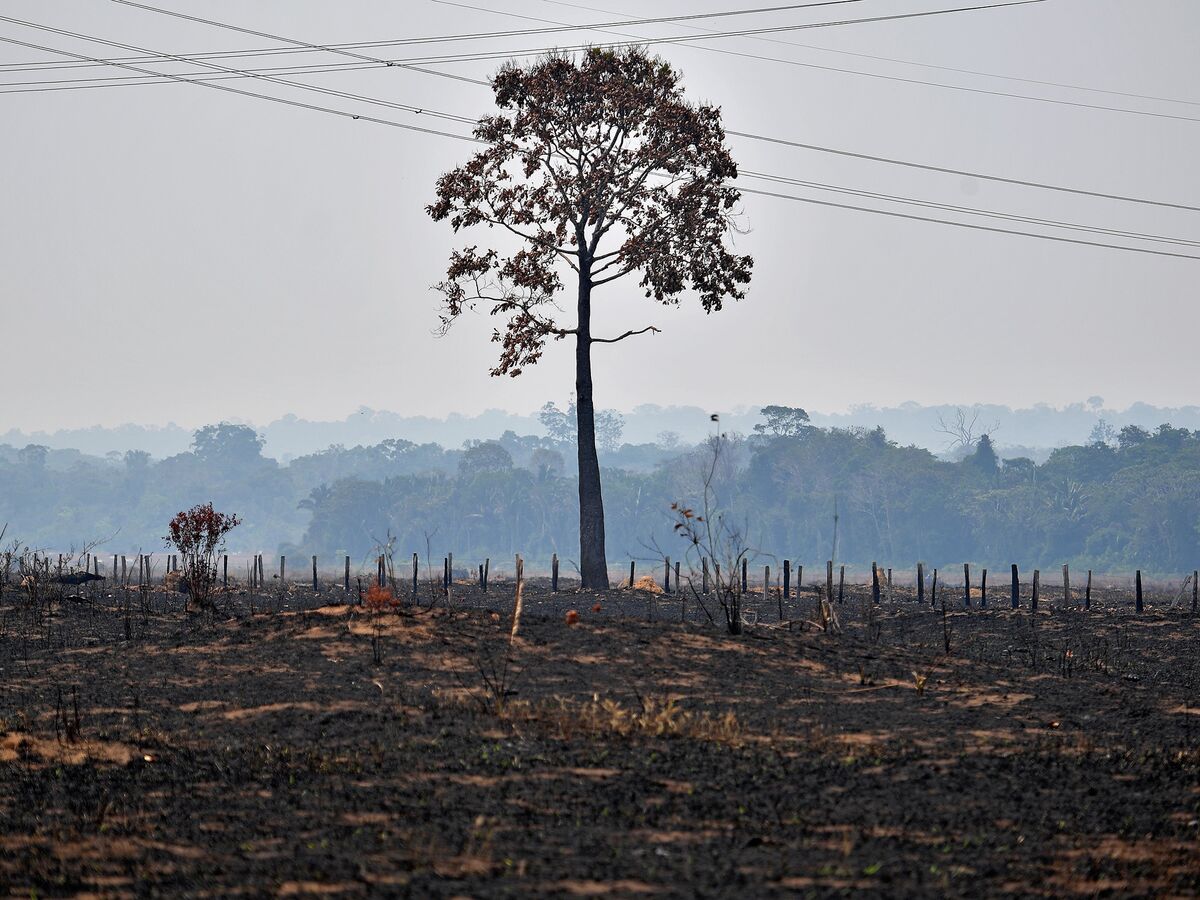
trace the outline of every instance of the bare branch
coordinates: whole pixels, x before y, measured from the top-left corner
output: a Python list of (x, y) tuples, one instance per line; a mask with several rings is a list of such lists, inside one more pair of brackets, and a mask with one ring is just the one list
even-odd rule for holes
[(640, 335), (648, 332), (661, 333), (661, 329), (654, 326), (648, 326), (639, 330), (630, 330), (619, 336), (614, 338), (592, 338), (592, 343), (616, 343), (630, 337)]

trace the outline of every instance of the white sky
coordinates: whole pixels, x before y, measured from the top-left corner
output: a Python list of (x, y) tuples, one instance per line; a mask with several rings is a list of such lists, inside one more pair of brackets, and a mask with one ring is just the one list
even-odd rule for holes
[[(175, 420), (188, 426), (229, 417), (264, 422), (289, 411), (311, 419), (340, 418), (362, 405), (426, 416), (500, 408), (526, 413), (552, 398), (564, 403), (573, 385), (572, 353), (555, 344), (540, 365), (517, 380), (488, 378), (496, 351), (487, 317), (461, 322), (445, 340), (434, 337), (438, 299), (431, 291), (452, 248), (487, 236), (456, 236), (424, 215), (437, 175), (468, 157), (471, 145), (180, 84), (2, 95), (0, 285), (5, 338), (0, 364), (7, 389), (0, 430)], [(649, 402), (719, 408), (773, 402), (832, 412), (855, 403), (1067, 403), (1099, 393), (1111, 407), (1140, 400), (1165, 405), (1196, 403), (1199, 263), (998, 235), (747, 196), (744, 211), (752, 233), (737, 242), (757, 260), (748, 300), (706, 318), (693, 300), (679, 309), (656, 308), (631, 285), (606, 288), (598, 309), (601, 330), (660, 325), (664, 334), (597, 349), (597, 403), (619, 409)], [(850, 150), (1093, 190), (1200, 205), (1200, 124), (955, 91), (740, 58), (678, 46), (655, 48), (683, 70), (690, 95), (724, 107), (726, 127)], [(940, 71), (743, 38), (709, 42), (712, 46), (892, 75), (1200, 118), (1200, 3), (1188, 0), (1050, 0), (1022, 8), (779, 34), (775, 40), (1188, 101), (1167, 103)], [(1200, 240), (1200, 213), (1142, 207), (898, 168), (730, 138), (742, 168), (951, 203)], [(614, 18), (546, 0), (474, 0), (488, 13), (421, 1), (159, 0), (171, 9), (324, 44), (536, 26), (500, 11), (578, 23)], [(172, 54), (269, 46), (269, 42), (98, 0), (8, 0), (0, 13)], [(296, 78), (397, 102), (474, 116), (490, 109), (490, 93), (482, 88), (394, 68)], [(947, 0), (872, 0), (848, 6), (698, 22), (708, 28), (757, 27), (968, 5)], [(666, 15), (752, 6), (730, 0), (647, 2), (579, 0), (621, 14)], [(226, 84), (451, 130), (459, 125), (241, 80)], [(0, 22), (0, 35), (97, 56), (127, 55), (122, 51)], [(574, 35), (448, 45), (447, 50), (529, 48), (580, 41)], [(112, 70), (0, 74), (3, 82), (115, 74)], [(50, 60), (47, 54), (0, 43), (0, 63)], [(457, 63), (443, 69), (486, 78), (496, 63)], [(674, 26), (628, 29), (638, 37), (689, 33)], [(785, 192), (894, 209), (891, 205), (785, 188)], [(374, 52), (421, 56), (442, 46)]]

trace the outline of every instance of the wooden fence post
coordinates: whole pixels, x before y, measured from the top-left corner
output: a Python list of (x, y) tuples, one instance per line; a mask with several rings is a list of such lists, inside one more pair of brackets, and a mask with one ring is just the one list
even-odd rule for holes
[(987, 608), (987, 576), (988, 570), (984, 567), (981, 572), (981, 599), (980, 608)]
[(1036, 613), (1038, 604), (1040, 580), (1040, 571), (1035, 568), (1033, 575), (1033, 579), (1031, 599), (1031, 612)]
[[(675, 592), (683, 595), (680, 580), (680, 571), (681, 565), (679, 560), (675, 561), (674, 576)], [(684, 603), (686, 603), (686, 597), (684, 597)]]
[(552, 556), (551, 589), (553, 593), (557, 593), (558, 589), (559, 567), (559, 562), (556, 552)]
[(312, 584), (314, 593), (318, 593), (317, 555), (312, 555)]
[(412, 559), (412, 595), (415, 601), (418, 594), (419, 560), (418, 554), (414, 552)]
[(833, 560), (827, 561), (826, 576), (826, 599), (832, 610), (833, 596)]
[(1015, 563), (1011, 565), (1011, 609), (1018, 609), (1020, 604), (1020, 585), (1019, 578), (1018, 567)]
[(350, 587), (350, 558), (347, 554), (344, 560), (344, 591), (348, 594)]
[(780, 591), (777, 595), (778, 615), (780, 622), (784, 621), (784, 613), (783, 608), (784, 600), (786, 596), (788, 575), (788, 565), (785, 561), (783, 580)]
[(876, 563), (872, 562), (871, 568), (872, 576), (872, 603), (878, 606), (880, 598), (880, 585), (878, 571)]
[[(708, 557), (702, 557), (702, 594), (707, 595), (709, 591), (709, 578)], [(632, 576), (632, 563), (631, 565), (631, 578)]]
[(893, 571), (890, 567), (887, 569), (886, 592), (886, 599), (889, 604), (893, 602), (893, 582), (892, 577)]
[(936, 609), (937, 601), (936, 594), (937, 590), (938, 570), (935, 566), (933, 570), (930, 595), (931, 599), (931, 607)]
[(515, 559), (515, 589), (513, 618), (510, 633), (510, 641), (518, 635), (520, 624), (523, 601), (523, 561), (518, 554)]
[(763, 597), (764, 602), (768, 601), (770, 590), (770, 568), (768, 564), (764, 568), (764, 574)]
[(741, 593), (744, 594), (748, 592), (748, 560), (745, 558), (742, 559), (741, 574)]
[(972, 606), (970, 592), (970, 572), (969, 563), (964, 563), (964, 607), (969, 609)]
[(841, 563), (839, 571), (838, 589), (837, 600), (840, 605), (843, 601), (844, 597), (845, 573), (845, 565)]
[(1200, 605), (1200, 571), (1193, 571), (1193, 593), (1191, 610), (1193, 614), (1197, 612), (1198, 605)]
[(280, 575), (281, 589), (285, 582), (285, 556), (281, 555), (280, 560)]
[[(223, 554), (223, 586), (228, 587), (228, 554)], [(147, 560), (147, 579), (149, 579), (149, 560)]]
[(628, 583), (628, 588), (633, 591), (635, 584), (635, 579), (636, 561), (631, 559), (630, 566), (630, 571)]
[(782, 594), (782, 599), (787, 600), (790, 596), (790, 581), (791, 567), (790, 560), (785, 559), (783, 563)]
[(485, 558), (483, 569), (483, 592), (486, 593), (488, 589), (488, 585), (490, 580), (490, 558)]
[(1141, 570), (1136, 570), (1136, 577), (1135, 588), (1136, 592), (1135, 601), (1136, 612), (1140, 613), (1144, 611), (1143, 595)]
[(799, 598), (803, 580), (803, 565), (797, 565), (795, 583), (795, 591), (797, 599)]
[(917, 567), (917, 603), (923, 604), (925, 592), (924, 569), (923, 562), (918, 562)]
[(670, 557), (668, 556), (664, 558), (664, 569), (663, 590), (664, 594), (671, 594), (671, 566)]
[(1092, 570), (1089, 569), (1087, 573), (1087, 578), (1085, 590), (1085, 609), (1090, 609), (1091, 592), (1092, 582)]

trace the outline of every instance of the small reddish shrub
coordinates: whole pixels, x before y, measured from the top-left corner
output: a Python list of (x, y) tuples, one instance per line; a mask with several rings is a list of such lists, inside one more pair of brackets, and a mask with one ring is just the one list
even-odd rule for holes
[(573, 626), (579, 622), (579, 613), (575, 610), (569, 610), (566, 614), (565, 621), (568, 626)]
[(399, 608), (400, 603), (391, 588), (378, 585), (371, 585), (362, 601), (365, 610), (370, 617), (372, 653), (375, 664), (382, 663), (383, 616), (387, 613), (393, 612)]
[(376, 585), (372, 585), (368, 590), (363, 602), (366, 611), (373, 614), (386, 612), (397, 609), (400, 605), (391, 588)]
[(206, 608), (209, 604), (209, 595), (216, 578), (216, 556), (223, 549), (226, 535), (241, 522), (237, 515), (221, 513), (209, 502), (178, 513), (169, 523), (165, 543), (178, 550), (182, 562), (189, 595), (189, 604), (194, 600), (199, 608)]

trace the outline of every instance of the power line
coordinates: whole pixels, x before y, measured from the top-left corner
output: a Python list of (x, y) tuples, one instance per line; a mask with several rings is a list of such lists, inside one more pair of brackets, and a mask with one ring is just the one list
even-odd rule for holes
[[(619, 21), (577, 25), (557, 22), (549, 23), (555, 27), (545, 28), (451, 34), (447, 35), (368, 42), (318, 45), (305, 42), (278, 38), (268, 33), (212, 21), (207, 19), (128, 0), (112, 0), (118, 3), (203, 24), (214, 25), (254, 36), (281, 40), (300, 45), (304, 48), (267, 48), (244, 51), (227, 51), (220, 53), (188, 55), (191, 59), (241, 57), (299, 53), (308, 50), (338, 52), (361, 59), (373, 59), (345, 51), (375, 47), (391, 47), (535, 35), (644, 25), (673, 23), (706, 19), (769, 13), (863, 2), (865, 0), (822, 0), (815, 2), (664, 17), (630, 19)], [(18, 65), (17, 71), (34, 71), (40, 69), (39, 65), (24, 63), (0, 64), (0, 69)], [(120, 61), (137, 63), (153, 61), (153, 57), (127, 57)], [(79, 63), (58, 63), (58, 67), (76, 67)]]
[[(421, 114), (426, 113), (422, 107), (399, 103), (305, 83), (292, 81), (260, 73), (253, 73), (208, 62), (201, 62), (204, 66), (224, 73), (261, 79), (272, 83), (365, 103)], [(150, 53), (146, 49), (121, 42), (113, 41), (5, 16), (0, 16), (1, 21), (51, 33), (144, 54)], [(474, 125), (476, 120), (453, 114), (429, 111), (428, 116)], [(187, 62), (180, 57), (165, 53), (158, 55), (177, 62)], [(177, 75), (184, 81), (190, 80)]]
[[(443, 43), (512, 37), (518, 37), (615, 27), (633, 27), (643, 25), (674, 23), (698, 20), (793, 11), (812, 8), (834, 6), (865, 2), (865, 0), (818, 0), (814, 2), (662, 17), (633, 19), (629, 20), (578, 25), (555, 23), (553, 27), (546, 28), (452, 34), (432, 37), (408, 38), (390, 42), (388, 46), (400, 46), (433, 43)], [(184, 19), (205, 24), (215, 24), (209, 20), (194, 16), (167, 10), (130, 0), (111, 0), (117, 3), (149, 11), (168, 14)], [(237, 30), (250, 35), (271, 38), (268, 34), (238, 27)], [(330, 46), (308, 45), (311, 49), (330, 50)], [(439, 4), (443, 0), (431, 0)]]
[(1122, 245), (1086, 241), (1078, 239), (995, 227), (922, 216), (801, 197), (756, 189), (738, 187), (740, 193), (756, 195), (832, 208), (869, 213), (890, 217), (945, 225), (992, 233), (1020, 236), (1057, 242), (1159, 256), (1200, 261), (1200, 256)]
[[(1200, 106), (1199, 101), (1099, 88), (1084, 85), (1023, 77), (965, 68), (927, 63), (887, 56), (832, 48), (767, 37), (753, 37), (751, 40), (839, 55), (962, 74), (1120, 97), (1194, 106)], [(540, 0), (553, 5), (612, 15), (621, 15), (607, 9), (553, 0)], [(511, 17), (547, 22), (551, 20), (487, 8), (491, 12)], [(708, 31), (700, 26), (681, 24), (677, 27), (698, 31)], [(461, 2), (450, 5), (467, 6)], [(449, 0), (434, 0), (446, 4)], [(475, 9), (486, 9), (483, 7), (468, 7)], [(852, 74), (871, 74), (856, 72)]]
[[(1046, 0), (1008, 0), (1004, 2), (935, 10), (823, 22), (773, 26), (765, 28), (710, 32), (701, 35), (638, 39), (605, 45), (615, 47), (638, 46), (653, 44), (675, 44), (719, 38), (737, 37), (859, 24), (865, 24), (998, 9), (1046, 2)], [(591, 45), (583, 44), (567, 47), (540, 47), (494, 53), (481, 53), (443, 54), (405, 59), (374, 60), (380, 64), (405, 67), (412, 63), (430, 61), (442, 63), (468, 61), (486, 61), (553, 52), (575, 52), (588, 49)], [(207, 54), (205, 58), (303, 52), (318, 50), (334, 52), (346, 47), (365, 46), (392, 46), (403, 45), (405, 41), (386, 41), (367, 44), (325, 45), (302, 44), (303, 50), (280, 48), (257, 51), (228, 51), (223, 54)], [(132, 4), (147, 10), (204, 22), (209, 21), (141, 4)], [(575, 30), (596, 30), (605, 26), (562, 26)], [(119, 61), (140, 62), (153, 61), (141, 56)], [(179, 59), (200, 61), (201, 57), (180, 55)], [(256, 34), (264, 34), (233, 26), (221, 26)], [(835, 0), (835, 2), (860, 2), (860, 0)], [(33, 68), (27, 64), (21, 64), (26, 72)], [(511, 35), (519, 35), (525, 32), (515, 31)]]
[[(779, 145), (916, 169), (1072, 194), (1196, 212), (1200, 212), (1200, 207), (1189, 205), (1062, 186), (926, 164), (844, 150), (736, 130), (727, 130), (727, 135)], [(289, 37), (257, 31), (250, 33), (307, 48), (319, 47)], [(213, 67), (228, 74), (224, 76), (210, 76), (207, 80), (221, 80), (225, 77), (242, 77), (250, 73), (218, 66)], [(427, 109), (428, 114), (473, 125), (475, 120)], [(213, 20), (204, 20), (204, 25), (246, 33), (247, 29)], [(128, 69), (135, 68), (124, 64), (119, 60), (104, 60), (99, 64)], [(140, 4), (132, 4), (141, 8), (174, 16), (181, 14)], [(199, 81), (199, 78), (175, 75), (167, 79), (167, 83), (174, 81)], [(324, 89), (302, 83), (283, 81), (287, 85), (320, 91)], [(374, 99), (339, 91), (340, 96), (372, 102)], [(135, 69), (146, 74), (139, 77), (164, 78), (163, 73)], [(396, 103), (397, 108), (413, 111), (418, 108)], [(93, 41), (89, 36), (71, 32), (71, 36)], [(164, 59), (162, 55), (152, 54), (139, 58)], [(101, 86), (137, 86), (126, 82), (118, 84), (106, 84)], [(294, 68), (293, 73), (298, 74), (306, 72), (304, 68)], [(487, 82), (471, 79), (476, 84), (487, 86)], [(23, 23), (35, 27), (43, 27), (28, 23)], [(372, 62), (385, 62), (368, 58)], [(432, 74), (443, 74), (433, 70)]]
[[(1031, 188), (1158, 207), (1200, 212), (1200, 207), (1191, 205), (1069, 187), (920, 163), (788, 140), (744, 131), (726, 130), (727, 135), (801, 149), (944, 174), (948, 174)], [(212, 27), (246, 33), (306, 48), (318, 46), (277, 34), (250, 30), (226, 23), (207, 19), (202, 22)], [(139, 3), (132, 3), (136, 7), (166, 15), (194, 19), (193, 17)], [(489, 86), (487, 81), (469, 79), (475, 84)], [(364, 57), (372, 62), (384, 63), (386, 61)], [(431, 74), (444, 74), (434, 70), (429, 70)]]
[[(1200, 122), (1200, 117), (1187, 116), (1077, 101), (1073, 101), (1007, 91), (1001, 91), (859, 70), (750, 53), (723, 48), (686, 44), (693, 49), (741, 58), (887, 81), (938, 88), (946, 90), (1092, 110), (1181, 121)], [(454, 5), (521, 18), (548, 21), (527, 16), (461, 3)], [(679, 38), (676, 42), (730, 36), (725, 33), (710, 32), (694, 38)], [(1157, 99), (1189, 105), (1200, 105), (1200, 102), (1177, 100), (1166, 98), (1142, 98)], [(771, 31), (747, 32), (742, 35), (761, 40), (770, 40), (757, 36)], [(449, 61), (430, 58), (422, 61), (433, 63)], [(659, 41), (643, 41), (642, 43), (667, 42), (671, 39), (663, 39)], [(486, 57), (474, 57), (477, 61)]]
[[(184, 83), (193, 84), (242, 96), (274, 102), (297, 108), (310, 110), (354, 120), (360, 120), (426, 134), (435, 135), (475, 143), (479, 142), (473, 137), (384, 119), (271, 95), (254, 92), (205, 81), (197, 81), (168, 74), (164, 76)], [(0, 35), (0, 41), (39, 51), (67, 56), (100, 64), (116, 66), (144, 73), (148, 71), (127, 63), (108, 61), (69, 51), (47, 47)]]
[(1200, 241), (1072, 223), (939, 202), (905, 197), (770, 174), (742, 170), (739, 175), (743, 177), (861, 197), (967, 214), (983, 217), (1058, 228), (1175, 245), (1200, 247)]
[(1071, 194), (1195, 212), (1200, 212), (1200, 207), (1191, 205), (1101, 192), (993, 175), (970, 171), (919, 163), (886, 157), (855, 152), (734, 130), (726, 130), (727, 135), (802, 149), (933, 172), (974, 178), (1001, 183)]
[[(1008, 0), (1004, 2), (891, 15), (767, 27), (763, 28), (707, 33), (699, 35), (646, 38), (606, 43), (604, 47), (619, 48), (664, 44), (689, 44), (694, 41), (789, 32), (822, 28), (905, 20), (972, 12), (986, 11), (1042, 3), (1048, 0)], [(531, 56), (553, 52), (566, 53), (588, 50), (593, 44), (580, 44), (575, 46), (530, 48), (500, 52), (488, 52), (448, 54), (409, 58), (396, 61), (405, 62), (443, 63), (504, 60), (519, 56)]]
[[(914, 78), (858, 70), (736, 51), (724, 48), (684, 44), (694, 49), (742, 58), (869, 78), (970, 93), (1083, 109), (1179, 121), (1200, 122), (1200, 117), (1185, 116), (1092, 103), (1087, 103), (1005, 91), (999, 91)], [(407, 60), (389, 60), (366, 57), (381, 66), (393, 66), (476, 84), (487, 84), (485, 81), (418, 66), (414, 62), (426, 62), (433, 64), (468, 61), (492, 61), (506, 58), (510, 55), (523, 55), (548, 52), (557, 48), (535, 48), (507, 54), (479, 55), (464, 54), (456, 56), (424, 57)], [(242, 58), (252, 56), (321, 51), (338, 52), (347, 47), (394, 46), (402, 41), (381, 41), (365, 43), (317, 45), (298, 42), (299, 47), (246, 51), (231, 51), (199, 55), (180, 55), (180, 59), (195, 61), (222, 58)], [(1075, 85), (1024, 79), (948, 67), (927, 66), (933, 68), (1099, 93), (1142, 99), (1196, 106), (1200, 106), (1200, 101), (1194, 101), (1104, 90)], [(131, 84), (92, 84), (98, 79), (85, 79), (78, 83), (65, 79), (60, 82), (14, 82), (8, 83), (20, 87), (0, 88), (0, 93), (27, 93), (90, 88), (104, 86), (136, 86), (139, 82)], [(228, 28), (238, 31), (269, 37), (264, 33), (227, 25), (141, 4), (129, 3), (139, 8)], [(372, 67), (332, 64), (296, 70), (298, 73), (311, 74), (327, 71), (354, 71)], [(437, 0), (441, 3), (537, 21), (553, 21), (462, 3), (449, 3), (445, 0)], [(739, 32), (709, 32), (693, 39), (702, 40), (708, 37), (749, 36), (759, 41), (771, 39)], [(617, 45), (681, 42), (691, 39), (683, 38), (642, 39)], [(43, 71), (53, 67), (19, 64), (24, 67), (9, 71)], [(849, 54), (913, 65), (925, 64), (863, 54)], [(582, 26), (563, 26), (609, 33), (600, 25)], [(120, 61), (138, 61), (159, 62), (152, 57), (130, 57)], [(810, 46), (792, 42), (772, 41), (793, 46), (806, 47)], [(61, 84), (61, 87), (36, 87), (42, 84)], [(276, 71), (272, 69), (248, 69), (249, 72)], [(783, 26), (783, 30), (797, 30), (802, 27)], [(809, 27), (822, 27), (826, 24), (850, 24), (846, 23), (822, 23)], [(846, 51), (827, 50), (836, 53), (850, 53)], [(1027, 0), (1027, 2), (1042, 2), (1042, 0)], [(583, 47), (567, 48), (576, 51)], [(22, 85), (29, 85), (32, 89), (25, 89)], [(820, 51), (826, 48), (811, 47)], [(851, 20), (857, 22), (875, 20)], [(590, 7), (575, 8), (594, 9)]]
[[(824, 201), (750, 188), (737, 187), (741, 193), (786, 199), (822, 206), (867, 212), (893, 217), (950, 225), (988, 232), (1025, 236), (1067, 243), (1155, 255), (1200, 260), (1199, 256), (1121, 245), (1084, 241), (1078, 239), (999, 228)], [(1196, 243), (1184, 240), (1099, 229), (1078, 225), (963, 208), (956, 208), (915, 199), (876, 194), (771, 175), (751, 173), (751, 177), (755, 177), (893, 201), (953, 209), (975, 215), (990, 215), (1054, 227), (1095, 230), (1147, 240), (1159, 240), (1182, 243)], [(476, 139), (468, 136), (414, 126), (375, 117), (358, 115), (345, 111), (229, 87), (205, 81), (197, 82), (178, 76), (167, 76), (182, 81), (245, 96), (352, 119), (387, 125), (413, 131), (477, 143)], [(36, 50), (141, 72), (147, 71), (129, 64), (110, 61), (0, 36), (0, 41)]]

